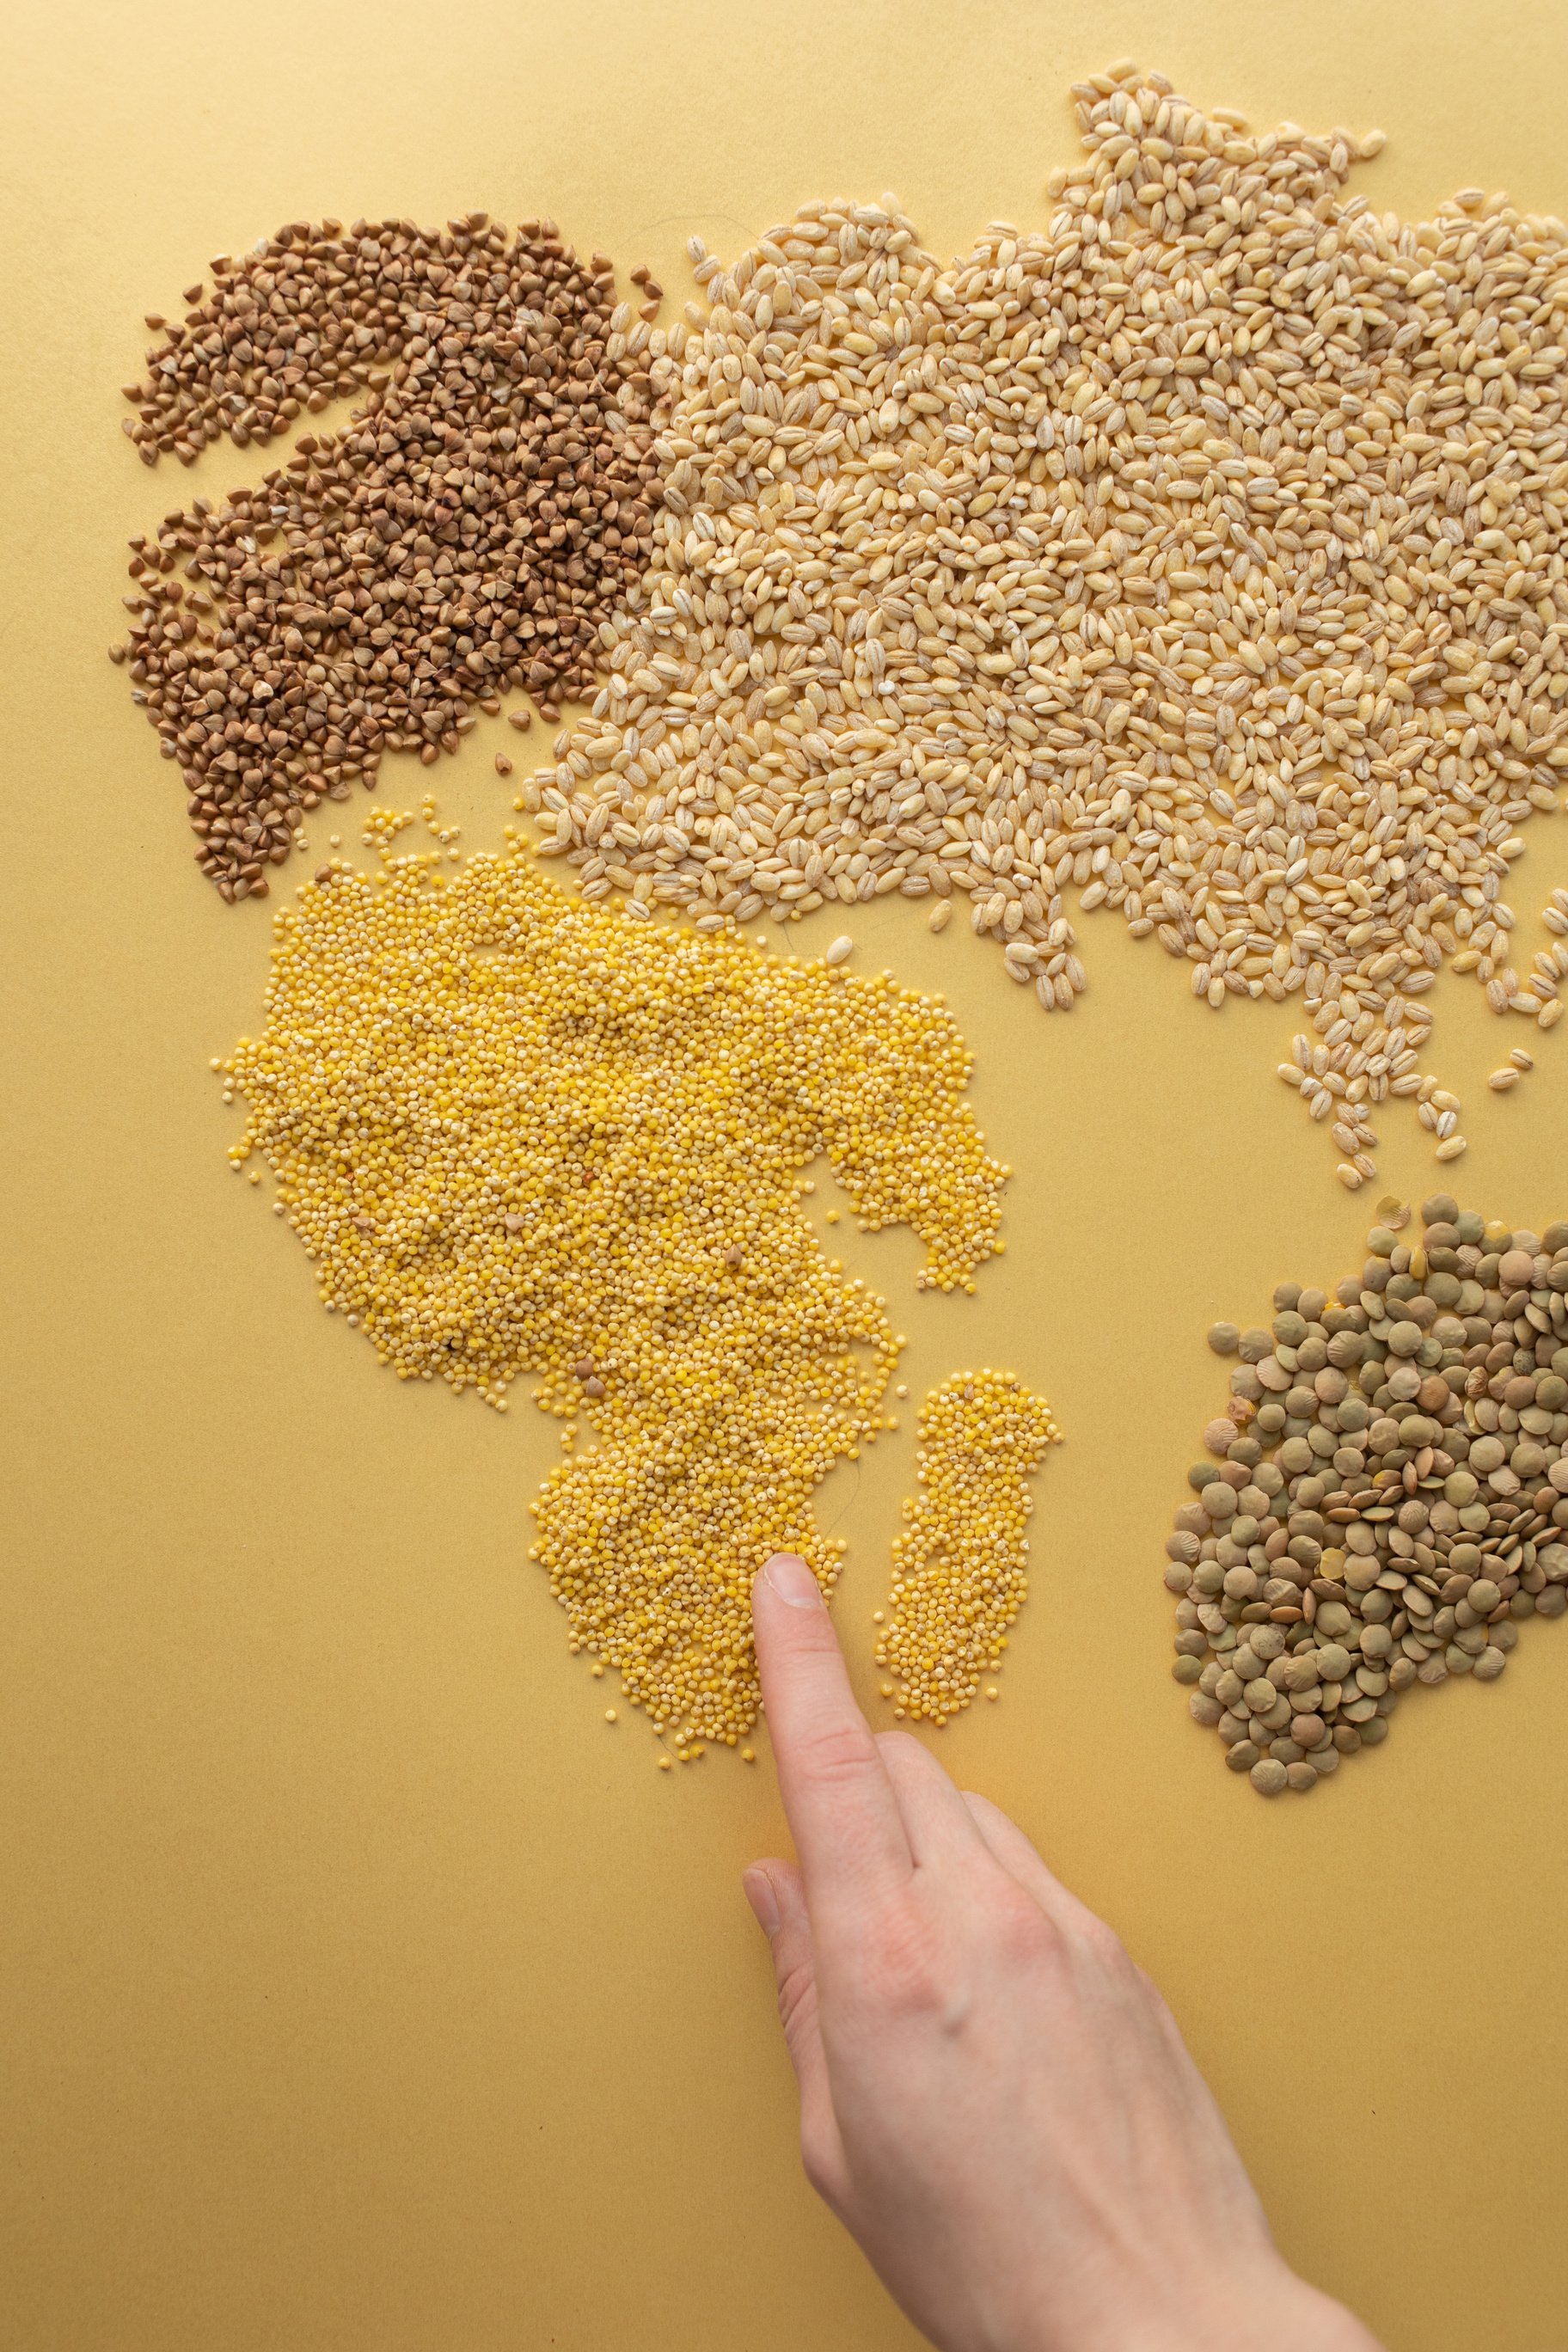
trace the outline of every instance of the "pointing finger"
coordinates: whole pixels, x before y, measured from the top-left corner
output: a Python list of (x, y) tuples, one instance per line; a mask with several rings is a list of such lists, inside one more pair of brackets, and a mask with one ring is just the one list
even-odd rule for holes
[(835, 1633), (815, 1576), (803, 1559), (776, 1553), (764, 1566), (752, 1591), (759, 1673), (786, 1815), (795, 1841), (813, 1923), (820, 1928), (819, 1906), (826, 1916), (862, 1906), (908, 1882), (910, 1867), (910, 1848), (892, 1789), (873, 1737), (854, 1697)]

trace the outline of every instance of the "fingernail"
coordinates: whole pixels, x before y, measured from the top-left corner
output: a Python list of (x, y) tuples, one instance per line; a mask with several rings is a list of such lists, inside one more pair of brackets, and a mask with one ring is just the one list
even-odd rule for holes
[(742, 1888), (749, 1905), (764, 1934), (771, 1942), (777, 1931), (780, 1922), (779, 1908), (770, 1878), (761, 1869), (752, 1868), (742, 1874)]
[(819, 1607), (823, 1605), (821, 1590), (814, 1574), (805, 1560), (796, 1555), (780, 1553), (770, 1556), (761, 1573), (780, 1599), (795, 1607)]

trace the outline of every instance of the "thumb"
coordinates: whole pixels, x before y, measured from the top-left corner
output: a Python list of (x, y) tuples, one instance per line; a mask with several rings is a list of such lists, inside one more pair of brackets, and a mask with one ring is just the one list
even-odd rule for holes
[(781, 1860), (770, 1859), (749, 1867), (742, 1876), (742, 1890), (769, 1942), (774, 1970), (780, 2018), (800, 2094), (802, 2148), (808, 2178), (828, 2202), (834, 2203), (844, 2177), (843, 2155), (831, 2099), (820, 2029), (811, 1930), (798, 1868)]
[(773, 1858), (751, 1866), (743, 1874), (742, 1888), (768, 1940), (774, 1969), (781, 2022), (804, 2098), (808, 2079), (822, 2071), (823, 2063), (816, 2011), (816, 1993), (811, 1932), (797, 1867)]

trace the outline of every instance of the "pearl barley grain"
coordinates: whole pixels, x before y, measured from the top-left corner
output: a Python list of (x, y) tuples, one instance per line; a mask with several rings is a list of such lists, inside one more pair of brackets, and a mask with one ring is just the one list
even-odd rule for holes
[(1304, 1017), (1285, 1072), (1310, 1120), (1331, 1125), (1341, 1181), (1356, 1191), (1375, 1172), (1377, 1107), (1422, 1093), (1432, 982), (1444, 964), (1473, 976), (1492, 1007), (1550, 1027), (1561, 1009), (1554, 950), (1517, 971), (1503, 887), (1530, 815), (1556, 806), (1568, 758), (1568, 254), (1561, 224), (1448, 203), (1429, 225), (1403, 225), (1347, 187), (1352, 165), (1380, 142), (1286, 126), (1259, 138), (1131, 67), (1076, 89), (1086, 163), (1060, 176), (1045, 231), (997, 224), (945, 268), (889, 201), (811, 204), (725, 268), (698, 247), (705, 301), (654, 368), (664, 500), (645, 578), (611, 625), (607, 682), (550, 776), (561, 848), (598, 897), (646, 876), (659, 904), (735, 922), (887, 895), (967, 894), (972, 923), (1047, 1012), (1069, 1011), (1087, 984), (1077, 926), (1102, 906), (1188, 967), (1194, 997), (1300, 999)]

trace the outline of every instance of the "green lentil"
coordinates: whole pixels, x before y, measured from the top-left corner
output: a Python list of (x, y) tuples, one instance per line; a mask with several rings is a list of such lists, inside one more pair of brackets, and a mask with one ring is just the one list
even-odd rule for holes
[(1421, 1239), (1412, 1242), (1403, 1212), (1369, 1232), (1367, 1262), (1331, 1294), (1280, 1285), (1273, 1326), (1239, 1332), (1229, 1410), (1204, 1431), (1210, 1459), (1188, 1473), (1189, 1496), (1166, 1549), (1184, 1640), (1178, 1679), (1196, 1678), (1195, 1719), (1220, 1731), (1232, 1769), (1239, 1748), (1258, 1751), (1249, 1777), (1263, 1794), (1308, 1790), (1343, 1756), (1382, 1744), (1402, 1694), (1458, 1676), (1497, 1680), (1525, 1619), (1568, 1614), (1568, 1221), (1538, 1234), (1465, 1213), (1448, 1193), (1424, 1203)]

